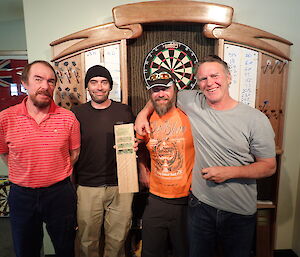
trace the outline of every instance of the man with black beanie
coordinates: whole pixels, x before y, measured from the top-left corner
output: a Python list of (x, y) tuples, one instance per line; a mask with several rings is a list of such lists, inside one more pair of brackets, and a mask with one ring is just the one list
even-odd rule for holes
[(104, 235), (105, 239), (103, 256), (110, 257), (122, 256), (123, 252), (125, 239), (130, 227), (132, 214), (131, 209), (133, 193), (125, 193), (119, 194), (118, 189), (116, 162), (116, 156), (114, 148), (114, 125), (120, 123), (128, 123), (134, 121), (134, 117), (129, 106), (118, 102), (113, 101), (108, 98), (113, 85), (113, 81), (109, 71), (104, 66), (96, 65), (88, 69), (85, 78), (85, 85), (91, 97), (91, 101), (76, 107), (72, 110), (75, 114), (80, 123), (81, 131), (81, 150), (79, 158), (74, 169), (75, 178), (78, 185), (77, 191), (78, 201), (77, 206), (78, 236), (80, 244), (80, 257), (96, 257), (100, 256), (99, 249), (99, 243), (102, 224), (104, 227)]

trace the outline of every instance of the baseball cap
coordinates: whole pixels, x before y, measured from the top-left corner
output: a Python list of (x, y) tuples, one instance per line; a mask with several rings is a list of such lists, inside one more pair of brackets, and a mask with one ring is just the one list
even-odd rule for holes
[(150, 90), (151, 88), (160, 86), (161, 87), (169, 87), (173, 85), (174, 81), (171, 74), (165, 69), (158, 69), (158, 70), (151, 74), (147, 80), (148, 83), (146, 83), (147, 85), (147, 90)]

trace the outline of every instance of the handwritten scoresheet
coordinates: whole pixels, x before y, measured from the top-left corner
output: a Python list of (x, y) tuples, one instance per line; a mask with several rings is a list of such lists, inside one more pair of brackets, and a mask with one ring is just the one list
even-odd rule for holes
[(230, 95), (236, 100), (244, 103), (252, 107), (255, 107), (256, 86), (257, 82), (258, 53), (257, 51), (251, 50), (243, 47), (227, 44), (225, 44), (224, 51), (224, 59), (227, 63), (229, 67), (231, 74), (232, 78), (232, 82), (229, 89)]
[[(121, 84), (120, 75), (120, 48), (119, 44), (110, 45), (106, 46), (96, 49), (85, 52), (85, 72), (91, 67), (95, 65), (101, 65), (107, 68), (110, 72), (113, 79), (113, 88), (110, 93), (109, 98), (116, 101), (121, 102), (121, 91), (120, 82)], [(87, 91), (87, 101), (90, 101), (90, 96)]]

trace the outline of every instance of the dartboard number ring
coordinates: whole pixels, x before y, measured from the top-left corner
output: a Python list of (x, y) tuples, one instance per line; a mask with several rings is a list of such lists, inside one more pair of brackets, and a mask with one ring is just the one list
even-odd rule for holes
[(146, 57), (144, 62), (143, 73), (145, 82), (148, 84), (148, 79), (150, 75), (156, 71), (161, 68), (165, 69), (172, 73), (177, 85), (178, 89), (192, 89), (196, 84), (196, 80), (194, 74), (195, 64), (199, 61), (196, 55), (191, 48), (184, 44), (180, 42), (174, 41), (167, 41), (169, 42), (164, 42), (158, 45), (151, 50)]

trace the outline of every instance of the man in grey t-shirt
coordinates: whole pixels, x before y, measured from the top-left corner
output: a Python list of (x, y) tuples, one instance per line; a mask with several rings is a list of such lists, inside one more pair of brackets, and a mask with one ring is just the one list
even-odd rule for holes
[[(256, 210), (256, 179), (272, 175), (276, 168), (274, 134), (273, 130), (266, 116), (258, 110), (236, 101), (229, 94), (229, 87), (231, 79), (227, 64), (217, 56), (207, 56), (200, 64), (196, 74), (200, 90), (182, 91), (178, 93), (178, 105), (188, 116), (191, 122), (195, 148), (195, 165), (193, 170), (192, 189), (189, 205), (189, 225), (190, 257), (208, 257), (213, 256), (217, 240), (220, 241), (223, 248), (224, 256), (237, 257), (245, 257), (250, 256), (254, 235), (256, 220), (255, 216)], [(139, 134), (149, 132), (148, 124), (142, 121), (152, 108), (149, 102), (136, 119), (136, 125)]]

